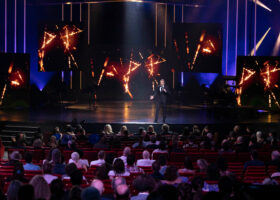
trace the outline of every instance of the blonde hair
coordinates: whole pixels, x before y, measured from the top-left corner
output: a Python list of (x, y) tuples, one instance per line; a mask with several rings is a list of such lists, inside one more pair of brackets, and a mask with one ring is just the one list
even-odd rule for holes
[(30, 184), (34, 187), (34, 193), (35, 199), (44, 199), (49, 200), (51, 196), (51, 194), (49, 186), (45, 179), (40, 175), (36, 175), (30, 180)]
[(113, 133), (112, 126), (110, 124), (106, 124), (104, 127), (104, 133), (107, 134), (112, 134)]

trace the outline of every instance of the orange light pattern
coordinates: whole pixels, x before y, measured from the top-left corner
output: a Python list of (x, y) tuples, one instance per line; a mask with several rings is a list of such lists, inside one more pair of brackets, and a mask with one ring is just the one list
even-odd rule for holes
[[(76, 35), (82, 32), (82, 30), (73, 25), (74, 26), (65, 25), (60, 33), (60, 37), (63, 43), (64, 47), (64, 52), (69, 54), (68, 55), (69, 59), (71, 60), (76, 68), (78, 68), (78, 65), (72, 53), (70, 52), (76, 50), (75, 41), (76, 41), (75, 38)], [(71, 61), (69, 64), (69, 69), (71, 69)]]
[[(57, 34), (45, 31), (44, 33), (42, 46), (39, 48), (38, 53), (39, 61), (40, 71), (45, 72), (44, 60), (46, 52), (46, 48), (51, 44), (53, 40), (59, 36), (60, 40), (61, 40), (64, 47), (64, 53), (68, 54), (68, 65), (70, 70), (71, 68), (71, 61), (76, 68), (78, 68), (78, 65), (72, 53), (71, 52), (76, 50), (75, 41), (76, 43), (76, 35), (84, 31), (78, 28), (74, 25), (66, 25), (62, 27), (62, 28)], [(57, 30), (58, 29), (60, 27), (56, 26)]]
[[(121, 57), (119, 62), (120, 66), (118, 67), (112, 64), (109, 65), (109, 58), (107, 57), (104, 63), (104, 66), (101, 72), (99, 77), (98, 86), (100, 86), (101, 81), (103, 78), (105, 76), (110, 78), (115, 77), (119, 79), (122, 83), (124, 88), (125, 93), (129, 95), (132, 100), (133, 96), (133, 95), (130, 90), (129, 85), (131, 79), (131, 75), (140, 67), (143, 65), (146, 69), (148, 73), (149, 78), (153, 78), (152, 86), (154, 86), (154, 84), (158, 84), (158, 83), (155, 78), (155, 76), (160, 76), (157, 72), (156, 67), (160, 64), (167, 61), (165, 59), (157, 55), (152, 54), (145, 59), (145, 62), (141, 62), (141, 63), (134, 60), (133, 59), (134, 55), (131, 52), (130, 58), (128, 62), (123, 62), (123, 60)], [(138, 53), (141, 59), (144, 60), (144, 58), (141, 52)]]
[(200, 40), (198, 46), (197, 44), (197, 49), (195, 53), (191, 67), (191, 70), (195, 69), (194, 68), (195, 63), (199, 53), (201, 47), (201, 43), (204, 41), (205, 35), (205, 31), (203, 31), (200, 37)]
[(40, 71), (45, 72), (44, 61), (45, 53), (45, 49), (56, 37), (56, 35), (52, 33), (50, 33), (46, 31), (45, 30), (44, 35), (43, 42), (41, 47), (39, 48), (38, 53), (39, 61)]
[(249, 69), (248, 69), (244, 67), (242, 71), (241, 79), (240, 80), (239, 85), (238, 83), (239, 88), (236, 89), (237, 99), (237, 103), (240, 107), (241, 105), (241, 96), (243, 91), (244, 83), (253, 77), (256, 73), (256, 71)]

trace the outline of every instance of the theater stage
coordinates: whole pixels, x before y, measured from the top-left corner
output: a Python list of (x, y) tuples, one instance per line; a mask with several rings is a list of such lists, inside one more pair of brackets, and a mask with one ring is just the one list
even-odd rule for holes
[[(88, 123), (121, 123), (144, 124), (153, 123), (155, 112), (155, 104), (150, 101), (104, 101), (100, 102), (97, 102), (95, 106), (89, 106), (88, 104), (68, 103), (56, 108), (21, 110), (0, 110), (0, 121), (26, 122), (28, 121), (35, 122), (52, 122), (56, 121), (61, 122), (70, 122), (74, 119), (80, 121), (84, 120)], [(235, 108), (231, 107), (219, 106), (193, 105), (188, 106), (175, 104), (169, 104), (168, 107), (167, 123), (172, 124), (205, 124), (228, 123), (276, 123), (280, 121), (280, 114), (267, 112), (248, 107)], [(161, 118), (159, 118), (159, 122), (161, 122)]]

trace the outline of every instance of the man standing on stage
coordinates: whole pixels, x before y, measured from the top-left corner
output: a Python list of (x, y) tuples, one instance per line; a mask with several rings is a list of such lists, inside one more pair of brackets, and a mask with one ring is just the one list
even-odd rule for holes
[(167, 97), (169, 93), (168, 87), (165, 83), (165, 80), (161, 78), (159, 86), (155, 89), (154, 95), (150, 97), (150, 101), (151, 100), (155, 99), (156, 103), (156, 108), (155, 121), (153, 122), (157, 123), (158, 119), (158, 116), (160, 108), (162, 108), (163, 116), (163, 123), (165, 123), (166, 119), (166, 109)]

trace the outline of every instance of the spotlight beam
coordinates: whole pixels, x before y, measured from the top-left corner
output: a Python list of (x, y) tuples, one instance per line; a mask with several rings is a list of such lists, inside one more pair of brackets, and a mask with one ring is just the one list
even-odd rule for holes
[(272, 54), (273, 56), (277, 56), (279, 52), (280, 48), (280, 32), (278, 36), (278, 37), (274, 46)]
[[(268, 29), (262, 37), (258, 42), (256, 45), (255, 50), (256, 48), (256, 52), (257, 51), (262, 43), (269, 32), (270, 32), (271, 28), (270, 26)], [(255, 55), (255, 51), (254, 48), (253, 48), (250, 53), (250, 57), (251, 56)]]
[(272, 12), (272, 10), (263, 3), (261, 1), (257, 0), (250, 0), (255, 3), (259, 6), (269, 11), (270, 12)]

